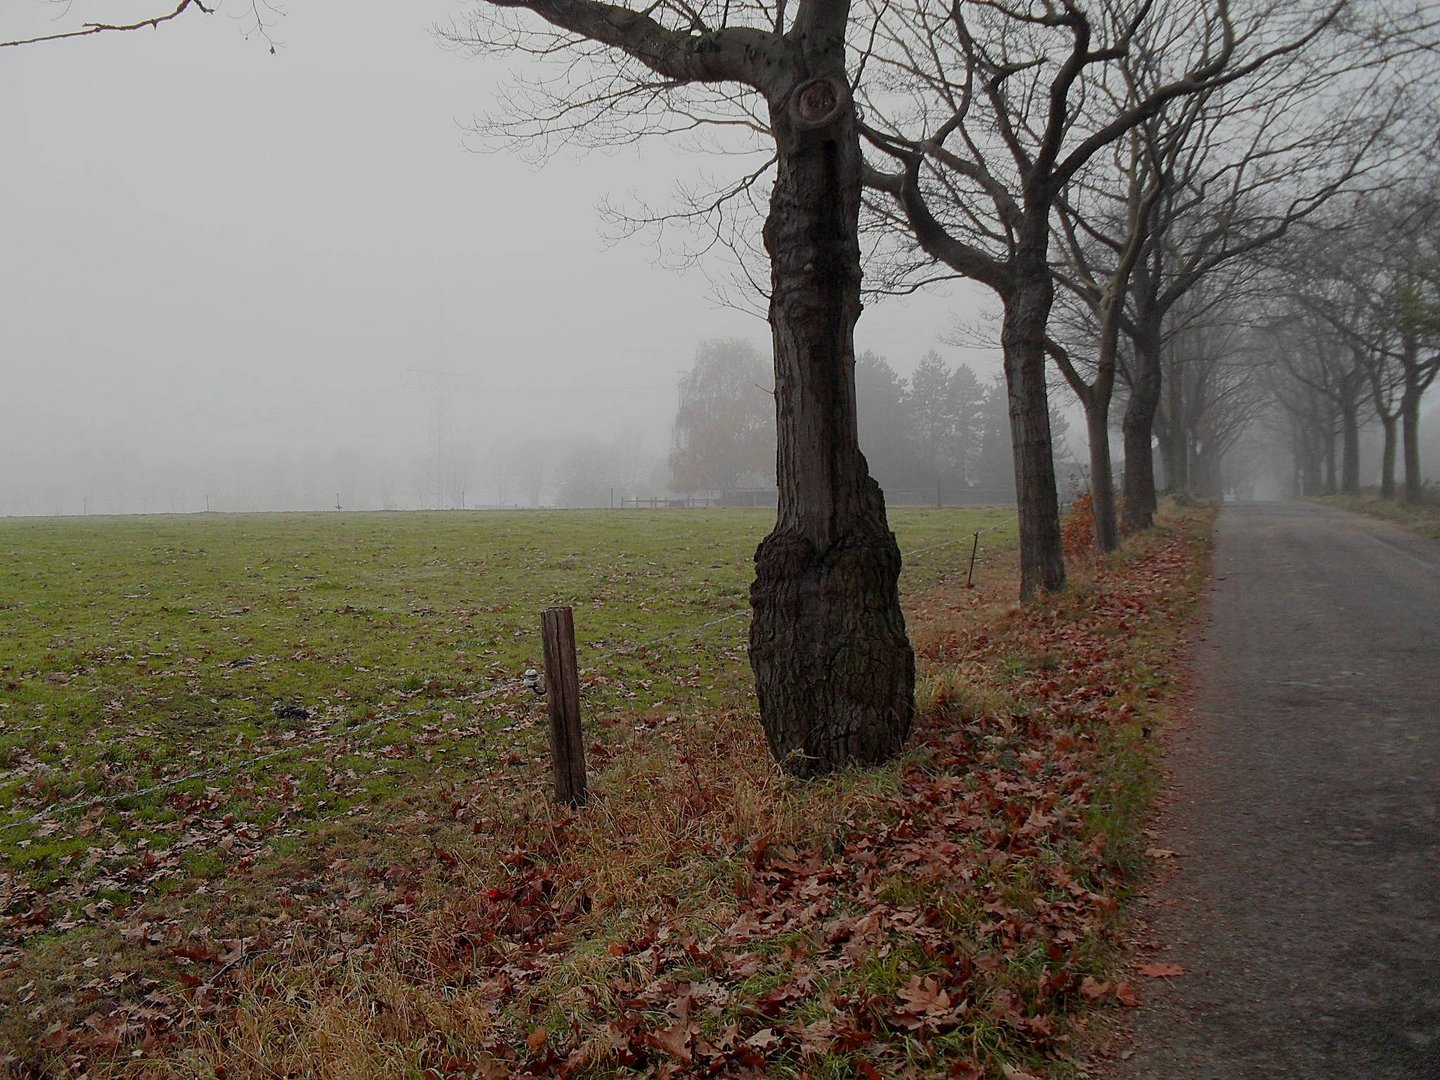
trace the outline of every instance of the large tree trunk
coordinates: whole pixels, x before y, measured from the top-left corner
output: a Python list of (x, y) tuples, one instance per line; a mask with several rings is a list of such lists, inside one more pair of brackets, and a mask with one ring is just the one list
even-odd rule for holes
[(853, 331), (861, 306), (857, 231), (861, 161), (853, 109), (846, 87), (841, 34), (821, 57), (808, 55), (796, 65), (813, 76), (770, 105), (779, 161), (763, 238), (772, 261), (771, 321), (775, 353), (779, 503), (777, 526), (757, 549), (750, 650), (761, 714), (771, 751), (786, 770), (799, 775), (817, 775), (850, 763), (877, 763), (898, 753), (909, 732), (914, 714), (914, 658), (907, 639), (898, 590), (900, 551), (887, 525), (883, 497), (859, 450), (856, 426)]
[(1021, 600), (1031, 598), (1037, 590), (1058, 591), (1065, 586), (1065, 573), (1046, 384), (1044, 341), (1055, 288), (1046, 261), (1048, 222), (1044, 233), (1026, 238), (1016, 256), (1014, 281), (1005, 301), (1001, 338), (1007, 387), (1018, 509), (1021, 568)]
[(1157, 316), (1154, 320), (1138, 319), (1133, 337), (1134, 349), (1130, 396), (1122, 422), (1125, 463), (1123, 528), (1126, 533), (1134, 533), (1150, 528), (1157, 505), (1152, 450), (1154, 420), (1161, 392), (1160, 335)]

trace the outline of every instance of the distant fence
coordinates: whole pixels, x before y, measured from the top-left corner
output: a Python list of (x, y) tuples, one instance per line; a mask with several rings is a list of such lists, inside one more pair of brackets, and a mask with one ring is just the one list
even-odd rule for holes
[(619, 502), (619, 509), (685, 509), (708, 508), (722, 505), (718, 499), (701, 496), (686, 496), (682, 497), (666, 497), (630, 498), (622, 497)]
[(887, 506), (946, 506), (1013, 505), (1016, 499), (1014, 487), (989, 486), (947, 485), (942, 483), (928, 489), (884, 489)]
[[(778, 508), (778, 488), (726, 489), (707, 495), (641, 497), (637, 498), (622, 497), (617, 506), (626, 509), (761, 508)], [(1014, 505), (1016, 496), (1013, 488), (992, 486), (960, 486), (948, 487), (942, 484), (930, 490), (912, 489), (884, 490), (886, 502), (888, 506), (935, 506), (942, 507)]]
[(778, 489), (730, 489), (707, 495), (621, 497), (617, 506), (623, 509), (694, 509), (717, 508), (776, 508), (778, 504)]

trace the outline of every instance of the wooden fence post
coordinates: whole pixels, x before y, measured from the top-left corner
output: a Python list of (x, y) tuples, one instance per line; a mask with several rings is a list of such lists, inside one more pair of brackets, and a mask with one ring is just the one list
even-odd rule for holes
[(541, 624), (555, 796), (558, 802), (573, 806), (585, 805), (587, 799), (586, 771), (579, 699), (578, 671), (572, 609), (568, 607), (552, 607), (542, 611)]

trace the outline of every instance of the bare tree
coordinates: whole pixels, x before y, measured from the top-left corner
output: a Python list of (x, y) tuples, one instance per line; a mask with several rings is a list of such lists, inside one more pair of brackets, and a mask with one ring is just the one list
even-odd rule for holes
[[(1376, 378), (1376, 402), (1385, 383), (1399, 384), (1398, 412), (1402, 428), (1405, 501), (1421, 502), (1424, 492), (1419, 449), (1420, 404), (1426, 392), (1440, 375), (1440, 242), (1435, 234), (1440, 222), (1440, 200), (1432, 174), (1418, 189), (1401, 195), (1392, 204), (1392, 218), (1398, 227), (1388, 234), (1393, 243), (1383, 243), (1387, 266), (1382, 285), (1391, 318), (1392, 344), (1383, 373)], [(1393, 478), (1393, 445), (1387, 457)], [(1393, 212), (1406, 206), (1408, 210), (1398, 215)]]
[[(1155, 507), (1155, 483), (1151, 457), (1156, 417), (1162, 405), (1164, 348), (1172, 313), (1187, 295), (1216, 273), (1247, 273), (1234, 267), (1251, 261), (1344, 195), (1357, 200), (1392, 183), (1413, 158), (1420, 127), (1415, 103), (1433, 92), (1433, 21), (1425, 8), (1377, 3), (1349, 3), (1331, 11), (1323, 32), (1244, 79), (1206, 92), (1201, 109), (1164, 113), (1159, 124), (1140, 129), (1143, 138), (1155, 138), (1170, 123), (1184, 126), (1147, 158), (1169, 174), (1152, 214), (1144, 250), (1131, 277), (1126, 325), (1133, 347), (1122, 375), (1129, 392), (1122, 426), (1125, 447), (1124, 528), (1131, 531), (1149, 527)], [(1132, 63), (1144, 67), (1150, 58), (1137, 54)]]
[[(1165, 466), (1166, 487), (1172, 491), (1219, 498), (1226, 486), (1225, 461), (1267, 402), (1262, 376), (1270, 358), (1264, 344), (1252, 330), (1256, 310), (1233, 280), (1207, 282), (1208, 287), (1191, 294), (1186, 305), (1196, 308), (1169, 330), (1162, 348), (1163, 393), (1155, 424)], [(1219, 288), (1222, 301), (1213, 305), (1203, 293)]]
[[(1155, 204), (1165, 189), (1167, 177), (1162, 154), (1147, 163), (1143, 155), (1155, 153), (1162, 140), (1152, 132), (1147, 139), (1136, 129), (1112, 146), (1112, 166), (1097, 180), (1081, 179), (1057, 199), (1056, 224), (1063, 254), (1055, 275), (1080, 305), (1061, 305), (1062, 318), (1047, 336), (1047, 350), (1085, 411), (1090, 462), (1089, 481), (1094, 519), (1094, 545), (1099, 554), (1111, 552), (1120, 545), (1110, 441), (1110, 410), (1115, 388), (1130, 279), (1149, 236)], [(1157, 125), (1154, 117), (1139, 127)], [(1094, 354), (1083, 359), (1082, 349)], [(1187, 104), (1200, 100), (1195, 94)]]
[[(1272, 396), (1288, 416), (1297, 460), (1298, 494), (1335, 494), (1343, 487), (1344, 451), (1341, 446), (1345, 424), (1343, 401), (1348, 396), (1354, 400), (1358, 420), (1358, 403), (1363, 391), (1363, 373), (1350, 368), (1348, 351), (1333, 328), (1305, 312), (1293, 310), (1270, 323), (1265, 329), (1276, 362), (1270, 378)], [(1358, 454), (1358, 426), (1355, 446)]]
[[(1309, 249), (1292, 272), (1291, 300), (1342, 338), (1366, 375), (1370, 404), (1384, 429), (1381, 492), (1386, 499), (1395, 497), (1397, 455), (1403, 440), (1407, 500), (1421, 498), (1418, 428), (1421, 398), (1440, 373), (1440, 251), (1433, 236), (1440, 215), (1431, 178), (1358, 204), (1347, 216), (1346, 225), (1323, 250)], [(1342, 470), (1342, 486), (1348, 490), (1349, 469)]]
[[(1056, 290), (1049, 258), (1053, 212), (1065, 188), (1104, 150), (1165, 109), (1168, 103), (1252, 78), (1277, 61), (1304, 50), (1326, 32), (1345, 9), (1344, 0), (1331, 4), (1208, 3), (1108, 2), (983, 2), (932, 9), (923, 5), (894, 6), (876, 1), (873, 13), (875, 46), (861, 60), (876, 69), (880, 92), (866, 92), (865, 138), (892, 166), (867, 169), (866, 184), (888, 198), (887, 210), (932, 259), (995, 290), (1004, 307), (1002, 331), (1020, 512), (1023, 595), (1065, 584), (1045, 387), (1046, 329)], [(1136, 50), (1153, 57), (1156, 79), (1122, 86), (1129, 74), (1120, 62)]]
[(856, 116), (846, 66), (849, 3), (803, 0), (793, 5), (660, 0), (641, 9), (591, 0), (493, 0), (475, 5), (473, 18), (451, 40), (480, 50), (529, 53), (554, 62), (551, 81), (512, 98), (511, 119), (532, 132), (614, 140), (685, 130), (713, 121), (766, 132), (773, 146), (774, 176), (762, 238), (770, 258), (769, 317), (774, 347), (779, 507), (777, 526), (757, 550), (750, 648), (762, 719), (774, 755), (791, 771), (808, 776), (848, 762), (873, 762), (889, 757), (904, 743), (913, 718), (914, 663), (898, 598), (899, 551), (886, 523), (883, 496), (869, 474), (857, 442), (853, 332), (860, 310), (859, 213), (862, 165)]

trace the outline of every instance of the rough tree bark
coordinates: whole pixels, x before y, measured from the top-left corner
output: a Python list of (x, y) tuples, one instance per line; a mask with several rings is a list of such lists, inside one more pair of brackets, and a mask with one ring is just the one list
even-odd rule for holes
[(861, 164), (856, 124), (843, 66), (843, 37), (807, 42), (795, 67), (806, 77), (769, 102), (777, 152), (777, 172), (763, 237), (773, 265), (770, 310), (776, 368), (779, 500), (777, 526), (757, 549), (749, 652), (771, 753), (792, 773), (811, 776), (842, 764), (880, 762), (900, 750), (912, 724), (914, 664), (899, 603), (900, 552), (886, 522), (884, 499), (859, 450), (855, 406), (853, 330), (861, 309), (858, 234)]

